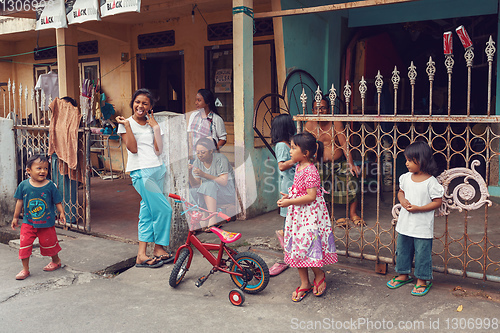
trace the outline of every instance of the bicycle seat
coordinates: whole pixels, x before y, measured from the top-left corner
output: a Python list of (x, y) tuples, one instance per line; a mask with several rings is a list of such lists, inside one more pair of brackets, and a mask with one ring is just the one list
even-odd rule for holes
[(231, 243), (241, 238), (241, 233), (236, 233), (225, 231), (219, 228), (215, 227), (211, 227), (210, 230), (218, 236), (222, 242), (227, 243)]

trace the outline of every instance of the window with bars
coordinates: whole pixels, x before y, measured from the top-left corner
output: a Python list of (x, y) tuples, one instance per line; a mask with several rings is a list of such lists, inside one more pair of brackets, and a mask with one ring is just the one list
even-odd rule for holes
[[(52, 46), (47, 46), (34, 49), (34, 59), (36, 60), (57, 59), (57, 49), (56, 44)], [(78, 56), (90, 55), (98, 53), (98, 40), (93, 40), (91, 41), (80, 42), (76, 45), (78, 45)]]
[(167, 31), (157, 32), (153, 33), (145, 34), (138, 35), (138, 49), (158, 48), (167, 46), (171, 46), (175, 45), (175, 30), (169, 30)]
[[(213, 24), (208, 25), (207, 33), (207, 37), (209, 41), (214, 41), (221, 40), (232, 39), (232, 22), (225, 22), (221, 23)], [(264, 19), (255, 19), (254, 36), (255, 37), (273, 35), (273, 21), (269, 18)]]

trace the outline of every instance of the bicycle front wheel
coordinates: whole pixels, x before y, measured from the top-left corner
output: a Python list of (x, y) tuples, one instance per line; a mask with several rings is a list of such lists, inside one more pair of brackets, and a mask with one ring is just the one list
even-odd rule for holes
[(184, 248), (179, 255), (177, 260), (172, 270), (169, 281), (169, 285), (174, 288), (178, 286), (187, 272), (188, 270), (187, 263), (188, 265), (190, 255), (190, 251), (186, 248)]
[(231, 275), (231, 279), (236, 286), (241, 289), (245, 282), (247, 282), (246, 286), (243, 289), (246, 293), (253, 294), (257, 293), (265, 289), (269, 281), (269, 271), (267, 265), (263, 259), (256, 254), (251, 252), (241, 252), (234, 257), (235, 261), (240, 265), (244, 272), (242, 272), (235, 263), (231, 263), (230, 271), (233, 272), (242, 273), (242, 277), (234, 275)]

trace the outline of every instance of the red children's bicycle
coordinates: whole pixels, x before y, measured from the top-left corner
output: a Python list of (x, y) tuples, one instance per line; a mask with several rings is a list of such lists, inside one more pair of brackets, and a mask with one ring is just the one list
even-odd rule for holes
[[(213, 266), (208, 275), (202, 276), (196, 281), (195, 286), (200, 287), (207, 280), (210, 275), (218, 271), (230, 274), (232, 281), (240, 289), (234, 289), (229, 292), (229, 300), (233, 305), (240, 306), (244, 303), (245, 299), (243, 291), (249, 294), (253, 294), (258, 293), (265, 289), (269, 281), (269, 271), (267, 265), (263, 259), (255, 253), (249, 252), (243, 252), (239, 253), (235, 250), (228, 247), (227, 244), (234, 242), (241, 238), (241, 233), (236, 233), (228, 232), (212, 226), (210, 230), (218, 236), (221, 244), (203, 243), (195, 236), (195, 231), (201, 227), (201, 221), (207, 221), (215, 215), (228, 221), (231, 219), (228, 216), (220, 212), (212, 212), (196, 205), (190, 203), (181, 197), (175, 194), (169, 194), (170, 197), (183, 204), (185, 210), (181, 213), (186, 215), (189, 225), (189, 230), (186, 243), (179, 247), (175, 256), (174, 266), (170, 276), (169, 282), (170, 286), (174, 288), (178, 286), (189, 269), (193, 256), (193, 251), (192, 246), (194, 246)], [(211, 251), (217, 251), (217, 256), (215, 256)]]

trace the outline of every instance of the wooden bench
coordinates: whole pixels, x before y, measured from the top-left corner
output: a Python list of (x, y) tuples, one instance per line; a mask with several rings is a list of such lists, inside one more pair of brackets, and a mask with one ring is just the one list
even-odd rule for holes
[[(476, 171), (476, 167), (481, 164), (477, 159), (471, 162), (471, 169), (467, 168), (459, 167), (443, 171), (437, 178), (438, 182), (444, 187), (444, 194), (441, 207), (436, 210), (435, 216), (444, 216), (449, 215), (452, 209), (457, 209), (460, 213), (464, 210), (468, 211), (475, 210), (481, 207), (485, 204), (492, 207), (492, 202), (488, 200), (489, 194), (486, 183), (481, 175)], [(392, 216), (393, 214), (392, 224), (396, 225), (402, 205), (399, 203), (392, 207)], [(470, 184), (472, 179), (476, 185)]]

